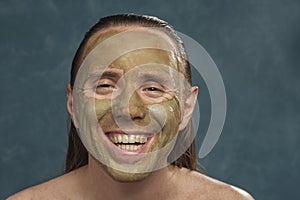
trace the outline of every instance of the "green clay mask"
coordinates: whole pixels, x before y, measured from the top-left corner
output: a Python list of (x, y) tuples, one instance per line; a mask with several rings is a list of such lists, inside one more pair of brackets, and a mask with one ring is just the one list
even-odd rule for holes
[[(185, 93), (191, 87), (183, 75), (178, 71), (172, 43), (161, 31), (143, 28), (137, 29), (113, 34), (95, 46), (86, 57), (78, 71), (73, 91), (73, 119), (81, 139), (88, 152), (98, 161), (102, 163), (107, 172), (115, 179), (121, 181), (130, 181), (144, 178), (153, 171), (163, 168), (183, 154), (188, 147), (178, 149), (174, 148), (179, 128), (183, 115)], [(172, 150), (173, 160), (168, 160), (168, 156)], [(131, 174), (136, 174), (136, 178)], [(192, 141), (186, 143), (191, 144)]]

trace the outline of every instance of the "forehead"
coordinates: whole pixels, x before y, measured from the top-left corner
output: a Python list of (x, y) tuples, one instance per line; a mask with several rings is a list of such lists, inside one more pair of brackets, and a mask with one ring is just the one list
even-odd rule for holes
[[(110, 38), (115, 35), (119, 34), (123, 32), (131, 32), (132, 34), (126, 38), (123, 38), (128, 40), (133, 39), (142, 39), (148, 42), (149, 43), (156, 44), (158, 48), (161, 47), (159, 46), (164, 47), (168, 46), (169, 49), (175, 51), (176, 48), (171, 38), (164, 32), (162, 28), (150, 27), (144, 27), (136, 26), (132, 25), (134, 26), (117, 26), (108, 28), (94, 33), (88, 41), (85, 47), (84, 56), (85, 58), (87, 54), (88, 54), (98, 45), (102, 42)], [(135, 38), (134, 32), (135, 33), (141, 33), (143, 34), (139, 34), (141, 38)], [(122, 44), (118, 44), (121, 45), (130, 45), (125, 39)]]
[(166, 65), (177, 68), (177, 64), (174, 45), (170, 38), (160, 29), (135, 27), (115, 28), (97, 32), (91, 37), (86, 46), (84, 54), (84, 62), (88, 63), (90, 66), (105, 67), (117, 67), (123, 65), (123, 67), (135, 66), (150, 63), (157, 63)]
[(140, 49), (128, 53), (119, 57), (108, 66), (108, 68), (114, 68), (118, 69), (123, 70), (124, 73), (126, 73), (132, 69), (134, 68), (138, 71), (138, 68), (143, 71), (146, 68), (142, 66), (148, 65), (148, 70), (146, 71), (158, 71), (161, 67), (161, 70), (167, 70), (168, 66), (169, 67), (176, 69), (177, 68), (175, 59), (171, 52), (159, 49)]

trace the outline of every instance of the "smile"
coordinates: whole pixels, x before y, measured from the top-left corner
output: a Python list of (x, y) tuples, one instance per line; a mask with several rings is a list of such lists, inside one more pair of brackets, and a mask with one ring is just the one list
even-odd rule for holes
[(134, 152), (138, 152), (142, 150), (145, 145), (150, 139), (145, 135), (137, 135), (135, 134), (129, 135), (122, 133), (109, 133), (107, 134), (106, 134), (110, 141), (120, 149), (124, 151)]

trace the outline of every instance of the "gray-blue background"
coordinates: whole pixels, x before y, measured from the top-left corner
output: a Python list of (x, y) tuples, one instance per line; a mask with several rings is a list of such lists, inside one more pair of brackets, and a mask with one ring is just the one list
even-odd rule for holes
[[(67, 130), (67, 115), (65, 107), (65, 86), (68, 81), (71, 60), (85, 32), (102, 16), (126, 12), (155, 15), (169, 22), (178, 30), (197, 40), (210, 54), (219, 68), (225, 83), (228, 100), (228, 109), (226, 123), (220, 139), (213, 151), (204, 159), (200, 161), (209, 175), (247, 190), (257, 199), (272, 200), (300, 198), (299, 182), (300, 153), (297, 147), (300, 142), (300, 88), (300, 25), (300, 0), (210, 0), (186, 1), (174, 0), (170, 1), (154, 0), (149, 1), (133, 0), (118, 0), (104, 1), (88, 0), (81, 3), (73, 1), (55, 1), (49, 0), (33, 1), (1, 0), (0, 6), (0, 79), (0, 200), (13, 193), (61, 174), (63, 167), (66, 150)], [(200, 97), (203, 120), (200, 132), (204, 132), (209, 118), (209, 99), (202, 80), (195, 80), (200, 86)]]

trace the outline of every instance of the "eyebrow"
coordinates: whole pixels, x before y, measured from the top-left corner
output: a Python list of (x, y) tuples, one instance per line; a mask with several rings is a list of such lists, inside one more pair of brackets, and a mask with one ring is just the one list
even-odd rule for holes
[(105, 70), (101, 69), (97, 69), (92, 72), (91, 72), (90, 76), (93, 77), (98, 77), (98, 78), (102, 77), (117, 78), (115, 77), (120, 78), (123, 74), (123, 70), (110, 68), (106, 68)]
[(164, 85), (167, 85), (173, 82), (173, 81), (171, 77), (168, 73), (160, 73), (150, 72), (152, 73), (146, 72), (142, 72), (140, 73), (139, 73), (138, 77), (137, 82), (142, 81), (153, 81), (158, 82)]

